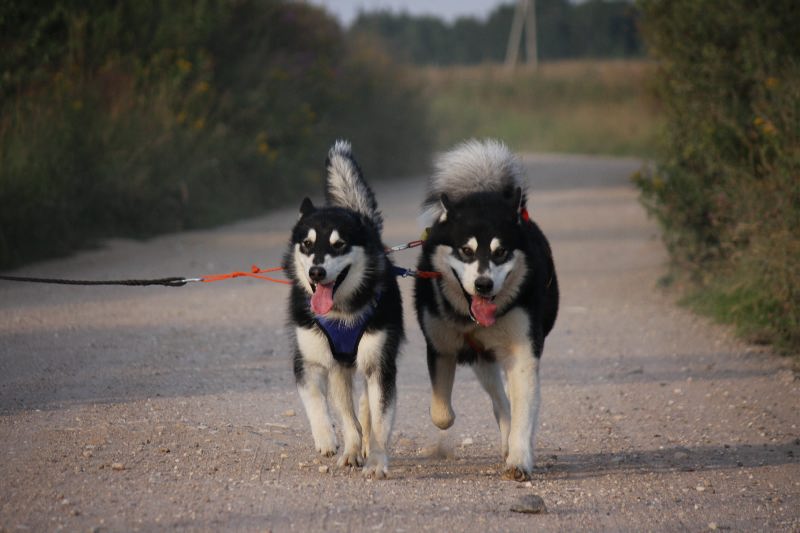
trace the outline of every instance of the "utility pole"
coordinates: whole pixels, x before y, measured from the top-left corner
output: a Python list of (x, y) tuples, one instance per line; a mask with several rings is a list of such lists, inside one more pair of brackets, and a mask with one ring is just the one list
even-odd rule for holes
[(518, 62), (519, 52), (521, 45), (523, 27), (525, 30), (526, 40), (525, 44), (526, 50), (526, 62), (532, 66), (534, 70), (538, 68), (538, 61), (537, 38), (535, 0), (518, 0), (513, 19), (508, 42), (505, 65), (508, 69), (513, 70)]

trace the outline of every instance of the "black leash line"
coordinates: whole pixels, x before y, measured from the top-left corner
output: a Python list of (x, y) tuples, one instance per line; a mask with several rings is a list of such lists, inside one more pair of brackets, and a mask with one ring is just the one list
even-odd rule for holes
[[(252, 277), (283, 284), (291, 284), (291, 281), (278, 279), (261, 275), (262, 274), (280, 271), (284, 268), (278, 267), (263, 270), (253, 264), (250, 272), (235, 272), (191, 278), (181, 277), (170, 277), (153, 279), (101, 280), (78, 280), (0, 275), (0, 280), (35, 283), (88, 286), (156, 286), (181, 287), (191, 282), (211, 282), (245, 276)], [(437, 278), (441, 275), (437, 272), (417, 271), (394, 266), (393, 273), (399, 277)], [(387, 254), (419, 246), (425, 241), (422, 239), (399, 245), (386, 249)]]
[(94, 286), (103, 285), (142, 286), (151, 286), (156, 285), (172, 287), (180, 287), (191, 281), (195, 281), (195, 279), (188, 279), (181, 277), (171, 277), (155, 279), (146, 279), (110, 280), (101, 281), (95, 280), (76, 280), (48, 278), (25, 277), (0, 275), (0, 280), (23, 282), (56, 284)]

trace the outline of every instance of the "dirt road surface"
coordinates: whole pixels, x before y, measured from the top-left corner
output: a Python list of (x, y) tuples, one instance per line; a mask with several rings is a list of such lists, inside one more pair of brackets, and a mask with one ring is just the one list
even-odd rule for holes
[[(542, 366), (543, 400), (534, 479), (528, 485), (502, 480), (499, 440), (489, 401), (468, 369), (459, 369), (453, 400), (458, 420), (445, 437), (428, 421), (429, 388), (421, 336), (411, 307), (411, 282), (403, 281), (409, 335), (399, 373), (399, 400), (389, 481), (365, 481), (358, 472), (337, 469), (333, 459), (315, 457), (309, 428), (292, 379), (285, 326), (286, 287), (255, 280), (237, 280), (175, 288), (84, 288), (0, 283), (0, 529), (7, 531), (149, 531), (166, 529), (220, 531), (575, 531), (800, 530), (800, 384), (789, 360), (734, 340), (729, 331), (676, 306), (671, 295), (656, 289), (667, 259), (654, 223), (646, 218), (626, 177), (639, 166), (636, 161), (577, 157), (528, 156), (532, 213), (552, 242), (562, 290), (561, 314), (546, 344)], [(114, 241), (104, 248), (24, 268), (27, 275), (88, 278), (154, 277), (217, 273), (279, 262), (296, 210), (289, 209), (214, 230), (174, 234), (146, 242)], [(376, 189), (387, 220), (386, 243), (394, 244), (418, 238), (417, 207), (423, 195), (423, 179), (379, 184)], [(511, 511), (533, 494), (543, 498), (546, 513), (527, 514)], [(398, 254), (398, 263), (413, 266), (416, 252)]]

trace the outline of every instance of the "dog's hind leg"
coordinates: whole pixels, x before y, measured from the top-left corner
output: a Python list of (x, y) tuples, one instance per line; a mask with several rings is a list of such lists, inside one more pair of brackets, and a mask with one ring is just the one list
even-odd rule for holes
[(369, 456), (363, 471), (364, 475), (373, 476), (377, 479), (387, 478), (388, 470), (388, 448), (396, 407), (396, 393), (395, 384), (396, 368), (394, 360), (389, 360), (367, 372), (367, 392), (371, 424)]
[(337, 463), (341, 467), (348, 466), (352, 467), (361, 466), (361, 428), (355, 414), (353, 402), (353, 379), (354, 369), (345, 367), (335, 363), (329, 372), (330, 398), (342, 421), (343, 426), (344, 450)]
[(489, 395), (492, 401), (494, 415), (499, 427), (501, 436), (501, 447), (503, 458), (507, 458), (508, 454), (508, 441), (511, 422), (511, 418), (509, 402), (505, 392), (499, 366), (497, 362), (480, 359), (474, 364), (473, 369), (477, 378), (484, 389)]
[(338, 448), (337, 440), (328, 408), (326, 395), (327, 391), (327, 377), (328, 371), (324, 367), (314, 364), (305, 364), (301, 378), (297, 383), (298, 391), (311, 426), (312, 433), (317, 451), (321, 454), (328, 457), (335, 455)]
[(447, 429), (452, 426), (455, 420), (455, 415), (452, 408), (451, 399), (456, 367), (456, 355), (439, 353), (434, 347), (428, 344), (427, 351), (428, 368), (432, 386), (432, 395), (430, 411), (431, 418), (434, 424), (441, 429)]
[(363, 458), (368, 457), (370, 449), (370, 438), (372, 429), (371, 424), (369, 402), (366, 379), (364, 382), (364, 388), (359, 401), (359, 420), (362, 431), (362, 443), (361, 454)]
[(362, 431), (365, 439), (369, 439), (367, 460), (363, 470), (363, 475), (378, 478), (386, 478), (388, 471), (388, 446), (395, 414), (396, 398), (396, 358), (399, 346), (399, 338), (384, 331), (365, 334), (361, 341), (357, 357), (357, 365), (365, 377), (365, 388), (366, 404), (362, 395), (361, 405)]

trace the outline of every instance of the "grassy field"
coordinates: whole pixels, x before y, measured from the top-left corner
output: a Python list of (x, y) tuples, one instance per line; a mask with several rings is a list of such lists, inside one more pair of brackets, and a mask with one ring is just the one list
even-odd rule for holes
[(620, 155), (653, 155), (658, 128), (658, 115), (653, 102), (648, 97), (645, 82), (652, 65), (645, 61), (565, 61), (542, 64), (537, 72), (523, 66), (512, 73), (500, 65), (419, 69), (419, 74), (426, 85), (431, 106), (431, 122), (435, 128), (439, 148), (445, 148), (465, 138), (491, 136), (506, 140), (515, 150)]

